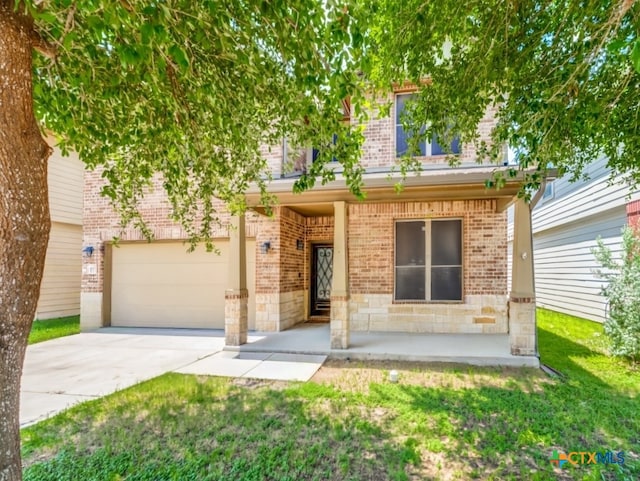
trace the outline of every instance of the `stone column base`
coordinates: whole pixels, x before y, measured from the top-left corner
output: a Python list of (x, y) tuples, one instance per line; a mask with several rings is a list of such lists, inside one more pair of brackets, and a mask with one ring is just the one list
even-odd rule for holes
[(509, 333), (511, 352), (512, 355), (530, 356), (536, 356), (536, 309), (535, 300), (530, 298), (522, 299), (517, 299), (512, 297), (509, 302)]
[(106, 326), (103, 317), (103, 292), (81, 292), (80, 299), (81, 304), (80, 329), (82, 332), (94, 330)]
[(348, 296), (331, 296), (331, 314), (330, 325), (331, 349), (347, 349), (349, 345), (349, 327)]
[(248, 289), (242, 289), (238, 290), (225, 290), (225, 344), (228, 346), (238, 346), (247, 343), (248, 327)]

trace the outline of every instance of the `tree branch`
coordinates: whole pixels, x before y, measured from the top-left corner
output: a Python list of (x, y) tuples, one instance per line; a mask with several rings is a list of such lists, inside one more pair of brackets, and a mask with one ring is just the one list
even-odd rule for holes
[(44, 56), (50, 59), (55, 60), (57, 53), (57, 47), (46, 40), (35, 30), (31, 29), (31, 33), (32, 47), (38, 52)]

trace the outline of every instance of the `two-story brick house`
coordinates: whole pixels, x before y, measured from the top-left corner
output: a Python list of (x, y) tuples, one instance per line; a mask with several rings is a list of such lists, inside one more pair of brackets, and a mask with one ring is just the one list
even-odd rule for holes
[[(517, 240), (514, 244), (514, 286), (507, 286), (507, 206), (513, 203), (519, 186), (516, 179), (500, 190), (486, 189), (484, 184), (494, 170), (505, 167), (477, 164), (474, 147), (453, 142), (452, 149), (461, 158), (459, 167), (449, 167), (442, 148), (434, 141), (420, 145), (423, 173), (407, 177), (404, 190), (398, 195), (394, 186), (398, 179), (391, 169), (408, 145), (400, 119), (408, 94), (400, 91), (394, 97), (394, 113), (388, 117), (373, 117), (366, 127), (362, 160), (367, 201), (358, 201), (350, 194), (337, 168), (336, 180), (298, 195), (291, 192), (296, 173), (285, 170), (292, 165), (299, 169), (312, 160), (313, 152), (293, 157), (286, 143), (263, 149), (274, 177), (268, 189), (279, 199), (273, 217), (262, 216), (257, 193), (246, 194), (254, 210), (245, 217), (228, 217), (232, 229), (221, 228), (216, 244), (221, 255), (208, 254), (202, 249), (187, 254), (184, 232), (167, 218), (170, 208), (159, 187), (147, 197), (142, 212), (157, 240), (147, 244), (136, 230), (121, 232), (107, 201), (99, 196), (100, 171), (85, 174), (84, 243), (97, 253), (85, 261), (82, 291), (82, 327), (86, 329), (107, 325), (122, 326), (225, 328), (228, 345), (245, 343), (248, 329), (277, 332), (309, 320), (329, 320), (332, 348), (348, 349), (351, 331), (394, 331), (418, 333), (509, 333), (513, 354), (536, 355), (534, 299), (530, 249), (530, 211), (523, 201), (516, 201)], [(487, 139), (494, 121), (490, 111), (478, 127), (481, 137)], [(109, 241), (116, 235), (122, 240), (116, 249)]]

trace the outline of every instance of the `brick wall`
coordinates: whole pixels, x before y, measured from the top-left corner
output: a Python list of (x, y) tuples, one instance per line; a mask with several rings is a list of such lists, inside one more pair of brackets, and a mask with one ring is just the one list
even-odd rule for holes
[(264, 145), (261, 148), (261, 152), (267, 163), (267, 165), (274, 179), (279, 178), (283, 172), (283, 145), (281, 144), (272, 146)]
[[(378, 108), (373, 105), (375, 109), (371, 111), (371, 118), (366, 126), (364, 135), (365, 139), (361, 164), (366, 168), (383, 168), (392, 166), (396, 163), (395, 140), (395, 103), (391, 107), (390, 116), (380, 117)], [(495, 119), (496, 107), (488, 107), (478, 127), (479, 140), (489, 141), (491, 131), (496, 122)], [(476, 150), (474, 144), (464, 144), (458, 158), (462, 164), (476, 163)], [(438, 164), (447, 165), (446, 155), (424, 157), (420, 159), (423, 164)], [(392, 95), (387, 98), (377, 98), (377, 106), (395, 99)]]
[(393, 294), (394, 272), (394, 228), (396, 219), (453, 218), (463, 218), (463, 247), (464, 295), (502, 294), (507, 294), (507, 265), (506, 213), (495, 213), (495, 200), (476, 200), (474, 201), (448, 201), (426, 202), (356, 204), (349, 204), (348, 248), (349, 264), (349, 284), (351, 293), (370, 293)]
[[(123, 241), (141, 241), (145, 240), (141, 232), (133, 227), (122, 229), (120, 225), (120, 218), (112, 208), (108, 199), (101, 196), (100, 191), (105, 182), (102, 176), (102, 169), (84, 172), (83, 246), (94, 246), (94, 254), (90, 257), (83, 257), (82, 292), (102, 292), (103, 288), (104, 258), (103, 247), (105, 243), (117, 238)], [(188, 234), (181, 226), (170, 219), (171, 207), (162, 186), (161, 176), (155, 176), (152, 187), (148, 189), (140, 206), (140, 212), (154, 236), (155, 240), (187, 240)], [(214, 228), (214, 237), (220, 239), (228, 239), (228, 231), (229, 215), (222, 202), (218, 202), (216, 207), (219, 211), (220, 225)], [(249, 211), (246, 217), (246, 236), (251, 238), (255, 237), (265, 218)], [(88, 264), (96, 265), (95, 274), (89, 273)]]
[[(280, 208), (280, 278), (279, 282), (280, 286), (280, 292), (288, 292), (302, 290), (304, 289), (305, 259), (305, 230), (306, 218), (287, 208)], [(298, 249), (298, 241), (302, 242), (302, 249)]]
[[(256, 279), (256, 329), (264, 331), (277, 331), (285, 329), (305, 319), (305, 254), (305, 218), (288, 208), (280, 206), (275, 208), (274, 218), (262, 218), (258, 226), (257, 238)], [(260, 252), (260, 246), (265, 242), (270, 242), (269, 253)], [(302, 241), (303, 249), (299, 251), (296, 241)]]
[[(395, 150), (395, 117), (393, 104), (389, 116), (381, 117), (379, 107), (383, 104), (394, 101), (395, 95), (376, 99), (370, 114), (370, 118), (365, 127), (365, 141), (361, 161), (362, 166), (366, 168), (387, 168), (395, 165), (397, 160)], [(271, 172), (274, 179), (278, 179), (283, 173), (283, 143), (262, 147), (261, 151)], [(478, 126), (479, 140), (490, 141), (490, 133), (496, 122), (495, 117), (497, 110), (495, 106), (489, 106), (486, 111)], [(476, 162), (476, 150), (474, 145), (470, 144), (462, 145), (462, 150), (458, 157), (459, 161), (464, 164), (472, 164)], [(425, 164), (438, 164), (447, 165), (446, 156), (441, 155), (425, 157), (420, 159)]]
[(627, 219), (627, 225), (634, 227), (639, 227), (640, 215), (640, 200), (638, 200), (627, 203), (626, 207)]
[[(450, 201), (362, 204), (349, 204), (348, 246), (350, 299), (349, 306), (351, 329), (355, 331), (390, 331), (440, 333), (506, 333), (508, 329), (507, 298), (507, 258), (506, 213), (496, 213), (494, 200)], [(463, 301), (459, 303), (394, 303), (394, 228), (396, 219), (422, 219), (427, 218), (461, 218), (463, 222)]]
[[(274, 211), (274, 218), (263, 218), (256, 236), (257, 253), (256, 254), (256, 271), (260, 273), (256, 278), (256, 294), (262, 294), (278, 292), (278, 288), (280, 279), (280, 223), (278, 217), (280, 208), (276, 207)], [(267, 253), (261, 252), (261, 247), (265, 242), (269, 242), (271, 247)]]

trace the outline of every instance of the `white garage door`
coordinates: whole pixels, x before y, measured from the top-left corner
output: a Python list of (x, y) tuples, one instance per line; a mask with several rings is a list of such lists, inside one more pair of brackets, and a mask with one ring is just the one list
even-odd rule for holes
[[(112, 249), (111, 326), (144, 327), (211, 328), (224, 329), (224, 309), (229, 251), (229, 240), (217, 240), (214, 245), (220, 250), (220, 255), (206, 252), (201, 246), (195, 252), (187, 253), (187, 246), (181, 242), (167, 242), (123, 244)], [(253, 329), (255, 325), (255, 241), (250, 239), (247, 243), (247, 281), (249, 293), (249, 328)]]

